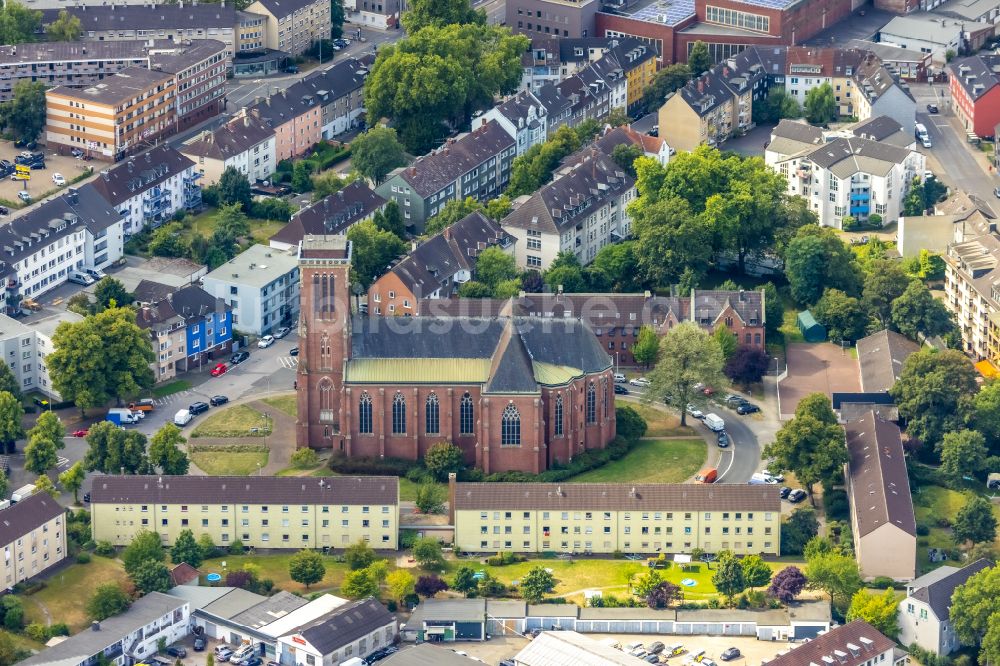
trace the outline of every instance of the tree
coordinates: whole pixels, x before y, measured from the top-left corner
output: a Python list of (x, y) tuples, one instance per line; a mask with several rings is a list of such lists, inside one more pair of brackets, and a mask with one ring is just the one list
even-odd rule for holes
[(727, 361), (724, 367), (724, 374), (735, 383), (741, 384), (747, 391), (752, 384), (759, 383), (768, 370), (770, 358), (763, 349), (750, 345), (740, 345), (732, 356)]
[(483, 205), (471, 197), (467, 197), (463, 199), (449, 199), (440, 209), (438, 213), (426, 221), (424, 229), (424, 235), (429, 236), (435, 235), (471, 214), (483, 210)]
[(992, 448), (1000, 450), (1000, 380), (988, 380), (974, 397), (973, 410), (973, 421), (975, 429), (984, 435)]
[(747, 555), (740, 562), (742, 569), (746, 586), (752, 589), (754, 588), (767, 586), (771, 581), (772, 573), (771, 569), (763, 560), (759, 555)]
[[(898, 263), (879, 257), (865, 267), (865, 273), (862, 302), (872, 317), (877, 320), (881, 329), (891, 326), (893, 302), (903, 294), (910, 282), (909, 278)], [(874, 243), (868, 243), (864, 247), (874, 246)]]
[[(78, 497), (78, 493), (82, 486), (85, 479), (86, 473), (82, 461), (78, 461), (59, 475), (58, 480), (65, 490), (73, 493), (75, 505), (79, 503)], [(6, 496), (6, 490), (1, 494)]]
[(721, 323), (714, 328), (713, 336), (718, 343), (725, 360), (730, 359), (736, 351), (739, 344), (737, 337), (728, 327)]
[(319, 466), (319, 457), (315, 450), (308, 448), (297, 449), (292, 455), (290, 461), (295, 468), (302, 469), (311, 469)]
[[(24, 79), (14, 83), (12, 100), (2, 106), (2, 113), (5, 126), (9, 128), (18, 139), (26, 142), (35, 141), (40, 135), (45, 124), (45, 85), (41, 82), (34, 82)], [(0, 34), (4, 33), (3, 22), (3, 14), (0, 14)], [(11, 42), (2, 42), (8, 44)]]
[(795, 510), (784, 520), (781, 531), (781, 553), (788, 555), (801, 555), (809, 541), (818, 534), (819, 524), (813, 509), (806, 507)]
[(440, 486), (433, 483), (423, 483), (418, 486), (415, 499), (415, 504), (421, 513), (428, 514), (437, 514), (443, 512), (445, 497), (445, 490)]
[(219, 179), (217, 186), (220, 205), (227, 205), (240, 204), (244, 211), (248, 210), (252, 202), (251, 186), (247, 177), (234, 166), (230, 166), (225, 168)]
[(955, 632), (960, 640), (967, 645), (981, 645), (979, 658), (981, 664), (996, 663), (1000, 660), (1000, 567), (994, 566), (982, 570), (972, 576), (964, 583), (956, 588), (951, 598), (950, 619)]
[(859, 299), (849, 296), (840, 289), (827, 288), (812, 310), (817, 320), (826, 327), (832, 340), (852, 342), (864, 337), (866, 327), (868, 323), (868, 313)]
[(618, 144), (613, 148), (611, 157), (616, 164), (624, 171), (633, 177), (636, 175), (634, 165), (635, 160), (644, 155), (644, 151), (639, 145), (633, 144)]
[(475, 591), (478, 585), (478, 581), (475, 577), (476, 571), (469, 565), (463, 563), (455, 572), (455, 576), (451, 587), (457, 591), (469, 596), (471, 592)]
[(57, 414), (51, 411), (44, 411), (39, 416), (34, 427), (28, 433), (29, 440), (33, 438), (45, 439), (50, 441), (54, 444), (56, 449), (61, 450), (65, 447), (64, 439), (66, 432), (65, 426), (62, 423)]
[(80, 19), (64, 10), (60, 10), (57, 19), (45, 27), (46, 38), (50, 41), (72, 42), (77, 41), (82, 33), (82, 27)]
[(800, 228), (785, 250), (786, 273), (793, 298), (800, 304), (812, 304), (817, 302), (826, 288), (838, 289), (850, 296), (855, 296), (861, 292), (861, 271), (854, 256), (849, 249), (831, 229), (817, 226), (805, 226)]
[(123, 589), (116, 583), (107, 583), (97, 586), (86, 604), (87, 617), (95, 621), (101, 621), (124, 612), (130, 606), (130, 599)]
[(738, 558), (729, 551), (724, 551), (719, 554), (717, 567), (712, 577), (712, 583), (720, 593), (726, 596), (731, 604), (733, 598), (747, 587), (744, 571)]
[(989, 452), (982, 434), (973, 430), (963, 430), (955, 432), (948, 432), (944, 434), (941, 446), (941, 460), (940, 473), (951, 483), (958, 486), (965, 477), (971, 478), (982, 470), (987, 469), (986, 460)]
[[(343, 26), (345, 18), (344, 4), (343, 0), (331, 0), (331, 39), (340, 39), (343, 35)], [(242, 9), (240, 6), (236, 8)]]
[(970, 498), (958, 512), (952, 526), (954, 540), (958, 545), (984, 543), (989, 543), (995, 540), (997, 532), (997, 520), (993, 513), (990, 502), (985, 498), (977, 496)]
[(752, 118), (755, 123), (776, 123), (782, 119), (793, 119), (801, 117), (802, 111), (799, 101), (789, 94), (783, 86), (774, 86), (769, 89), (767, 97), (763, 100), (757, 101), (753, 104), (752, 113)]
[(513, 209), (513, 205), (510, 199), (507, 195), (502, 195), (487, 202), (482, 212), (489, 218), (495, 221), (499, 221), (511, 213)]
[(293, 555), (289, 563), (289, 574), (292, 580), (304, 584), (307, 589), (313, 584), (321, 581), (325, 575), (326, 569), (321, 555), (314, 551), (304, 549)]
[(406, 32), (411, 35), (428, 26), (442, 27), (452, 24), (486, 24), (486, 14), (481, 10), (473, 10), (465, 0), (411, 0), (408, 4), (408, 10), (401, 16), (401, 21)]
[(58, 499), (59, 493), (52, 481), (46, 474), (42, 474), (37, 477), (34, 483), (36, 493), (45, 493), (50, 495), (54, 499)]
[(351, 165), (363, 176), (376, 185), (380, 184), (391, 171), (406, 164), (406, 154), (393, 128), (377, 125), (351, 141)]
[(723, 355), (717, 341), (693, 322), (682, 322), (669, 331), (660, 342), (659, 360), (649, 376), (651, 383), (650, 389), (642, 398), (648, 402), (654, 398), (663, 399), (680, 411), (682, 425), (686, 424), (686, 404), (700, 400), (702, 395), (695, 385), (721, 386), (724, 380), (722, 375)]
[(160, 227), (153, 231), (148, 247), (151, 254), (163, 257), (182, 257), (188, 254), (189, 250), (189, 245), (185, 243), (180, 233), (182, 229), (181, 225), (176, 223), (171, 223)]
[(521, 595), (528, 603), (539, 603), (545, 595), (549, 593), (554, 589), (557, 582), (553, 575), (544, 567), (539, 565), (532, 568), (522, 577), (519, 587)]
[(146, 530), (141, 530), (133, 536), (132, 542), (122, 551), (120, 558), (124, 565), (126, 572), (130, 574), (138, 568), (145, 561), (163, 562), (165, 555), (160, 538), (157, 533)]
[(10, 367), (7, 363), (0, 363), (0, 393), (5, 392), (9, 393), (14, 396), (19, 403), (23, 398), (18, 381)]
[(644, 325), (640, 329), (636, 342), (632, 349), (633, 356), (636, 362), (647, 368), (656, 363), (659, 352), (660, 339), (652, 327), (648, 325)]
[(506, 195), (511, 198), (532, 193), (551, 180), (553, 171), (565, 157), (579, 149), (582, 143), (581, 135), (585, 130), (578, 126), (581, 132), (567, 126), (561, 126), (545, 143), (532, 146), (521, 155), (515, 158), (511, 166), (511, 174)]
[(470, 280), (459, 286), (458, 294), (461, 298), (470, 299), (481, 299), (490, 298), (492, 294), (491, 289), (486, 285), (474, 280)]
[(830, 538), (818, 535), (811, 538), (806, 545), (803, 553), (807, 561), (808, 560), (818, 556), (836, 551), (836, 547)]
[(476, 259), (475, 279), (486, 285), (492, 290), (496, 289), (500, 283), (513, 279), (517, 276), (517, 268), (514, 258), (496, 246), (490, 246), (480, 252)]
[(710, 69), (712, 62), (709, 54), (708, 45), (704, 42), (698, 39), (692, 46), (688, 56), (688, 66), (695, 77), (699, 76)]
[(146, 437), (137, 431), (124, 431), (111, 422), (104, 421), (93, 424), (90, 428), (87, 436), (88, 450), (83, 460), (84, 466), (88, 471), (99, 471), (109, 474), (123, 473), (128, 474), (150, 473), (153, 469), (146, 454)]
[(13, 632), (20, 632), (24, 627), (24, 606), (21, 598), (10, 595), (5, 595), (0, 603), (0, 615), (2, 615), (4, 628)]
[[(311, 176), (311, 181), (312, 201), (318, 202), (342, 190), (351, 182), (351, 178), (343, 178), (336, 172), (331, 170), (318, 173)], [(377, 210), (376, 217), (380, 214)]]
[(429, 598), (434, 596), (439, 592), (449, 589), (448, 584), (442, 579), (434, 574), (420, 576), (415, 583), (414, 592), (422, 597)]
[(644, 436), (647, 430), (647, 423), (639, 414), (636, 410), (629, 406), (620, 406), (616, 408), (616, 432), (618, 436), (629, 442), (634, 442)]
[(899, 632), (897, 617), (899, 605), (892, 588), (884, 590), (880, 595), (861, 588), (853, 596), (845, 618), (849, 622), (856, 620), (863, 620), (886, 636), (895, 640)]
[(838, 115), (837, 104), (832, 87), (828, 82), (807, 91), (805, 98), (804, 107), (806, 118), (811, 124), (823, 125), (836, 119)]
[(368, 545), (364, 539), (360, 539), (346, 548), (343, 555), (345, 561), (351, 570), (359, 570), (368, 567), (376, 558), (376, 554)]
[(360, 569), (362, 570), (350, 571), (345, 575), (343, 583), (341, 587), (341, 593), (353, 599), (359, 599), (371, 596), (376, 596), (379, 591), (379, 585), (368, 569)]
[(645, 600), (648, 607), (652, 609), (663, 609), (669, 607), (674, 601), (682, 598), (682, 593), (680, 587), (668, 581), (662, 581), (648, 591)]
[(642, 104), (644, 109), (649, 112), (654, 112), (663, 104), (667, 95), (685, 86), (692, 77), (691, 67), (684, 63), (674, 63), (658, 71), (650, 84), (643, 92)]
[(37, 475), (43, 475), (56, 466), (58, 458), (57, 452), (55, 444), (51, 440), (40, 437), (33, 437), (29, 441), (25, 449), (25, 469)]
[(367, 289), (375, 278), (382, 274), (393, 260), (406, 252), (407, 245), (395, 234), (378, 229), (373, 220), (365, 220), (351, 226), (347, 232), (347, 238), (352, 244), (352, 272), (355, 280)]
[(11, 666), (21, 660), (24, 656), (13, 640), (10, 633), (6, 631), (0, 631), (0, 665), (5, 666)]
[(296, 161), (294, 164), (290, 185), (295, 192), (303, 193), (308, 192), (312, 189), (312, 168), (311, 163), (304, 161)]
[(828, 398), (821, 394), (813, 394), (813, 401), (800, 403), (796, 409), (795, 417), (783, 425), (776, 435), (774, 442), (765, 446), (764, 456), (774, 460), (773, 467), (794, 472), (799, 481), (804, 484), (811, 495), (814, 485), (819, 482), (830, 483), (839, 479), (848, 458), (843, 429), (838, 426)]
[(389, 573), (387, 579), (387, 586), (392, 598), (401, 602), (408, 596), (414, 594), (415, 586), (415, 580), (412, 574), (407, 571), (400, 569)]
[(0, 392), (0, 441), (3, 445), (5, 453), (13, 453), (16, 440), (22, 438), (25, 434), (22, 424), (24, 413), (23, 406), (10, 392)]
[(921, 333), (929, 337), (943, 335), (953, 329), (955, 325), (951, 315), (943, 303), (932, 296), (928, 288), (921, 282), (915, 280), (910, 282), (906, 289), (892, 304), (892, 323), (899, 332), (916, 341)]
[(169, 571), (164, 563), (150, 560), (146, 560), (139, 564), (130, 576), (137, 590), (143, 595), (153, 592), (166, 592), (173, 586)]
[(427, 451), (424, 457), (424, 465), (431, 474), (439, 481), (447, 481), (449, 473), (462, 471), (464, 465), (462, 449), (450, 442), (442, 441), (431, 446)]
[(637, 271), (638, 267), (635, 252), (636, 242), (631, 240), (606, 245), (598, 251), (594, 259), (586, 270), (586, 280), (592, 288), (620, 292), (634, 291), (641, 286), (637, 278)]
[(199, 567), (202, 563), (204, 554), (202, 548), (195, 539), (193, 532), (189, 529), (184, 529), (178, 535), (171, 550), (171, 559), (174, 564), (186, 563), (195, 568)]
[(806, 577), (798, 567), (794, 566), (789, 566), (778, 572), (772, 579), (771, 584), (768, 590), (768, 595), (786, 604), (791, 603), (805, 587), (808, 581)]
[(442, 568), (444, 561), (441, 544), (436, 538), (430, 537), (422, 537), (416, 540), (412, 549), (413, 555), (417, 562), (423, 567), (430, 570)]
[(967, 420), (974, 395), (977, 390), (977, 374), (970, 360), (962, 352), (955, 350), (935, 350), (924, 348), (908, 357), (904, 363), (899, 379), (890, 391), (906, 424), (907, 435), (935, 448), (940, 443), (945, 432), (961, 430)]
[(582, 292), (586, 287), (583, 267), (575, 253), (568, 251), (560, 251), (543, 275), (544, 282), (553, 291), (558, 292), (561, 288), (563, 292), (569, 293)]
[(405, 241), (406, 235), (405, 223), (398, 204), (395, 200), (390, 199), (382, 210), (375, 212), (374, 219), (376, 225), (380, 230), (390, 232)]
[(161, 469), (163, 474), (174, 475), (186, 475), (189, 468), (189, 460), (186, 454), (179, 447), (186, 443), (186, 439), (182, 436), (178, 427), (171, 423), (167, 423), (155, 433), (150, 441), (149, 452), (150, 462)]
[(857, 591), (863, 587), (863, 583), (857, 562), (851, 557), (835, 553), (825, 553), (808, 561), (805, 573), (811, 587), (823, 590), (830, 596), (831, 603), (839, 602), (844, 606)]

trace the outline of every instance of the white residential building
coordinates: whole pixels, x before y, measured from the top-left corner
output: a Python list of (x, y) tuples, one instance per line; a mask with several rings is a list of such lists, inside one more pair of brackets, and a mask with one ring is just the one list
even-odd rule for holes
[(907, 596), (899, 603), (897, 617), (900, 631), (899, 642), (903, 645), (916, 644), (938, 656), (945, 656), (960, 648), (962, 644), (950, 623), (951, 598), (956, 588), (965, 583), (973, 575), (992, 566), (988, 560), (982, 559), (962, 567), (943, 566), (912, 581), (907, 587)]
[(211, 185), (216, 184), (227, 167), (232, 167), (245, 175), (251, 184), (268, 179), (276, 172), (277, 164), (274, 131), (263, 122), (255, 112), (243, 109), (230, 121), (213, 131), (204, 131), (180, 148), (180, 152), (195, 162), (195, 168), (202, 175), (204, 184)]
[(516, 155), (521, 155), (534, 145), (544, 143), (547, 136), (547, 111), (540, 101), (530, 91), (521, 91), (474, 119), (471, 127), (474, 131), (493, 119), (516, 141)]
[(930, 53), (934, 64), (942, 66), (946, 63), (948, 50), (958, 53), (963, 46), (981, 44), (985, 34), (992, 35), (992, 26), (953, 18), (947, 18), (934, 13), (919, 12), (904, 16), (896, 16), (879, 31), (880, 42), (925, 53)]
[(203, 277), (203, 289), (213, 296), (222, 299), (232, 307), (233, 326), (235, 330), (260, 336), (270, 334), (282, 326), (294, 327), (298, 319), (300, 283), (297, 250), (285, 251), (262, 245), (255, 245)]
[(0, 358), (9, 365), (23, 392), (38, 390), (54, 400), (61, 401), (61, 396), (52, 387), (48, 369), (45, 363), (45, 357), (54, 351), (52, 336), (57, 325), (63, 321), (74, 323), (84, 319), (78, 314), (67, 312), (40, 317), (32, 315), (27, 321), (29, 325), (0, 313)]

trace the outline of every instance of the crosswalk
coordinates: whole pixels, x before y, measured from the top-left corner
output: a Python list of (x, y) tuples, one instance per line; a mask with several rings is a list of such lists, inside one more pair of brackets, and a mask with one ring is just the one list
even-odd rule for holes
[(56, 467), (59, 469), (69, 466), (69, 459), (62, 456), (57, 456), (57, 463)]
[(155, 406), (165, 406), (179, 401), (188, 402), (187, 398), (194, 393), (190, 390), (185, 390), (160, 398), (152, 399)]
[(293, 369), (297, 368), (298, 364), (298, 357), (286, 356), (279, 356), (281, 357), (276, 357), (279, 364), (284, 368)]

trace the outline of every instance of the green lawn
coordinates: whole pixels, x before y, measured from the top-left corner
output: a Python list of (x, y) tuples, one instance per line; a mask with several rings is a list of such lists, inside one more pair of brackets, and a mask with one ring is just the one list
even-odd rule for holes
[[(206, 239), (210, 238), (214, 232), (218, 222), (219, 209), (209, 207), (207, 210), (190, 218), (190, 227), (181, 232), (185, 241), (189, 242), (195, 236), (200, 236)], [(249, 222), (253, 243), (267, 244), (270, 237), (286, 224), (285, 222), (250, 218)]]
[(783, 335), (785, 344), (805, 342), (797, 323), (797, 317), (799, 310), (786, 304), (782, 326), (780, 327), (779, 332)]
[(47, 587), (32, 595), (23, 597), (28, 622), (38, 622), (45, 623), (45, 615), (41, 608), (41, 604), (48, 610), (54, 622), (66, 622), (74, 634), (89, 625), (84, 606), (94, 589), (99, 585), (109, 582), (125, 583), (127, 578), (120, 561), (98, 556), (94, 556), (89, 564), (73, 564), (45, 580)]
[(293, 417), (297, 416), (297, 397), (294, 393), (289, 395), (275, 396), (262, 399), (261, 401)]
[(589, 471), (571, 478), (569, 482), (593, 482), (682, 483), (696, 473), (704, 463), (706, 458), (706, 443), (701, 439), (689, 440), (642, 440), (623, 458), (609, 463), (598, 469)]
[(192, 437), (244, 437), (248, 436), (263, 437), (271, 433), (271, 420), (262, 413), (246, 405), (235, 405), (218, 411), (199, 424), (192, 433)]
[(251, 222), (251, 237), (257, 244), (268, 245), (270, 237), (279, 231), (287, 223), (280, 221), (266, 220), (264, 221), (255, 221)]
[(208, 475), (219, 476), (249, 476), (256, 473), (267, 464), (269, 454), (266, 450), (258, 451), (235, 451), (217, 450), (206, 447), (189, 454), (192, 462)]
[[(930, 531), (929, 535), (918, 537), (918, 550), (917, 555), (918, 573), (923, 574), (943, 564), (957, 565), (957, 562), (930, 563), (928, 557), (928, 548), (956, 549), (956, 545), (952, 537), (950, 528), (938, 526), (937, 521), (941, 517), (953, 522), (959, 510), (966, 504), (968, 496), (958, 491), (938, 486), (921, 486), (913, 493), (915, 517), (918, 525), (926, 525)], [(993, 504), (993, 512), (1000, 521), (1000, 506)], [(1000, 538), (993, 545), (1000, 546)]]
[[(291, 580), (288, 571), (289, 562), (294, 552), (287, 553), (261, 555), (257, 554), (238, 556), (227, 555), (219, 558), (205, 561), (199, 568), (203, 573), (219, 573), (224, 575), (226, 571), (242, 568), (245, 563), (251, 563), (260, 569), (260, 577), (272, 580), (277, 588), (294, 593), (306, 593), (306, 586)], [(321, 582), (311, 586), (307, 593), (321, 592), (337, 592), (348, 569), (346, 564), (336, 562), (333, 556), (323, 556), (326, 574)], [(222, 561), (226, 563), (226, 570), (221, 567)], [(394, 563), (390, 560), (390, 569), (394, 568)]]
[(627, 402), (622, 401), (621, 405), (632, 407), (647, 423), (646, 437), (665, 437), (695, 435), (695, 431), (689, 426), (681, 427), (679, 417), (650, 405), (631, 401)]
[(152, 397), (157, 398), (162, 398), (182, 391), (189, 390), (192, 386), (190, 382), (185, 380), (179, 380), (153, 387), (151, 390)]

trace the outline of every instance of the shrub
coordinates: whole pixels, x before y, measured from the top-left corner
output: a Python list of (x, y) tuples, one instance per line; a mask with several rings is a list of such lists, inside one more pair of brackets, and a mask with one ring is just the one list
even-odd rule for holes
[(389, 600), (386, 605), (388, 611), (394, 614), (397, 610), (397, 604), (395, 600)]
[(24, 632), (28, 637), (40, 643), (44, 643), (51, 638), (50, 631), (48, 627), (40, 623), (34, 622), (25, 627)]
[(342, 474), (398, 476), (405, 476), (408, 470), (417, 465), (414, 461), (391, 458), (378, 459), (361, 457), (354, 457), (350, 458), (338, 451), (331, 458), (329, 462), (330, 469)]
[(69, 636), (70, 632), (69, 628), (67, 624), (62, 622), (54, 623), (49, 626), (48, 629), (50, 636)]
[(250, 217), (260, 219), (282, 221), (288, 221), (295, 209), (294, 205), (284, 199), (268, 197), (260, 200), (256, 200), (251, 203), (250, 210), (246, 212)]
[(916, 525), (916, 532), (918, 536), (929, 536), (930, 532), (930, 528), (925, 524), (921, 523)]
[(869, 587), (876, 589), (893, 589), (896, 583), (892, 578), (884, 576), (880, 576), (872, 579), (869, 583)]
[(291, 457), (291, 462), (294, 467), (301, 469), (307, 469), (315, 467), (319, 464), (319, 460), (317, 452), (310, 448), (302, 448), (295, 451)]
[(79, 564), (87, 564), (91, 562), (91, 555), (87, 552), (79, 552), (76, 557), (76, 562)]
[(407, 550), (413, 547), (419, 535), (413, 530), (400, 530), (398, 540), (400, 550)]
[(240, 555), (244, 553), (245, 548), (243, 542), (238, 539), (231, 543), (228, 549), (230, 555)]
[(846, 492), (842, 490), (831, 490), (833, 491), (824, 492), (823, 499), (824, 506), (828, 520), (848, 520), (850, 514), (849, 503)]

